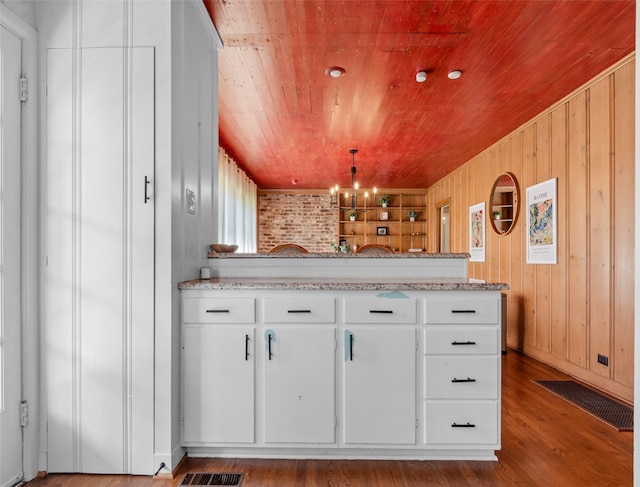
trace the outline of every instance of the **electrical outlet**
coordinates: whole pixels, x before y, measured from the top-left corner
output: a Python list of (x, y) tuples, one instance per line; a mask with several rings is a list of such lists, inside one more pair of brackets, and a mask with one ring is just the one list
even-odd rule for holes
[(603, 365), (608, 366), (608, 357), (601, 354), (598, 354), (597, 357), (598, 363), (602, 364)]

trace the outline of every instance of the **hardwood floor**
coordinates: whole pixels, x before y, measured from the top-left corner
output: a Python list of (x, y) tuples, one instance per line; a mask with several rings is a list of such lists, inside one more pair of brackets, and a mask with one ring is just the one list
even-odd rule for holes
[(173, 487), (178, 485), (186, 471), (238, 472), (246, 474), (241, 487), (335, 487), (492, 486), (535, 486), (572, 487), (631, 486), (633, 482), (633, 433), (616, 430), (532, 383), (532, 379), (563, 379), (567, 376), (532, 359), (510, 350), (503, 359), (502, 449), (497, 454), (499, 462), (449, 461), (353, 461), (331, 460), (207, 459), (186, 459), (174, 480), (155, 480), (150, 477), (71, 475), (54, 474), (25, 484), (31, 487)]

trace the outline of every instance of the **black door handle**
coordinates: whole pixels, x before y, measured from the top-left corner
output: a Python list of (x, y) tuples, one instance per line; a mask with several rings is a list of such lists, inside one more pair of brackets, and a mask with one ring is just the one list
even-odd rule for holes
[(475, 424), (472, 424), (468, 422), (465, 424), (460, 424), (454, 423), (450, 426), (453, 428), (474, 428), (476, 427)]

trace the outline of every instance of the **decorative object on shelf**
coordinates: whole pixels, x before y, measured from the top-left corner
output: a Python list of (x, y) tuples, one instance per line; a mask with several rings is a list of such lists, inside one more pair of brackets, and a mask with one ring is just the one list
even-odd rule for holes
[(339, 246), (332, 242), (331, 244), (330, 244), (335, 253), (349, 253), (351, 252), (351, 248), (349, 243), (345, 240), (341, 240)]
[(413, 210), (410, 210), (408, 213), (409, 220), (412, 222), (414, 222), (417, 216), (417, 212)]
[[(365, 202), (365, 207), (358, 209), (358, 191), (360, 186), (356, 179), (355, 155), (358, 151), (357, 149), (353, 148), (349, 150), (352, 156), (351, 177), (351, 194), (347, 190), (344, 194), (344, 198), (348, 201), (349, 204), (344, 206), (340, 204), (340, 200), (339, 185), (337, 184), (330, 189), (331, 199), (331, 205), (336, 206), (340, 209), (351, 209), (352, 211), (361, 212), (367, 211), (366, 204), (366, 200), (370, 194), (366, 190), (364, 194)], [(377, 192), (377, 188), (373, 187), (374, 199), (375, 202), (375, 195)]]
[(211, 244), (210, 246), (213, 251), (217, 253), (231, 253), (235, 252), (238, 248), (238, 245), (218, 244), (220, 243), (216, 244)]
[(388, 233), (388, 227), (384, 226), (378, 226), (376, 230), (377, 235), (386, 236)]
[(349, 213), (349, 217), (350, 221), (356, 221), (357, 216), (357, 212), (354, 210)]
[(379, 219), (382, 220), (388, 220), (389, 216), (388, 212), (384, 211), (385, 212), (380, 212)]
[(391, 197), (389, 194), (385, 194), (380, 196), (380, 203), (382, 207), (387, 208), (391, 201)]

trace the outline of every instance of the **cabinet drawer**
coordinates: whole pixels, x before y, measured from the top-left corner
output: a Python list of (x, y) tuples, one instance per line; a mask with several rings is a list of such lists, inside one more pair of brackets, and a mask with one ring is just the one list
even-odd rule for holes
[(425, 360), (425, 399), (498, 399), (498, 358), (494, 356), (470, 357), (453, 357), (427, 356)]
[(424, 440), (426, 444), (432, 445), (439, 444), (466, 445), (495, 445), (499, 448), (498, 407), (498, 402), (425, 402), (424, 411), (425, 419)]
[(335, 297), (290, 297), (280, 298), (265, 298), (264, 303), (264, 319), (265, 323), (335, 323)]
[(425, 354), (432, 355), (443, 355), (498, 354), (498, 330), (497, 326), (471, 326), (445, 325), (443, 326), (433, 326), (425, 327), (423, 331)]
[(255, 298), (184, 298), (182, 312), (184, 323), (210, 323), (217, 324), (242, 323), (246, 324), (255, 322)]
[(346, 298), (344, 301), (344, 323), (350, 323), (385, 324), (402, 323), (411, 324), (416, 323), (416, 300), (412, 298), (408, 299), (357, 298)]
[(500, 296), (491, 295), (483, 297), (479, 296), (470, 296), (465, 298), (465, 293), (460, 291), (459, 296), (444, 297), (440, 298), (432, 297), (428, 297), (425, 301), (426, 310), (425, 315), (427, 324), (460, 323), (498, 324)]

